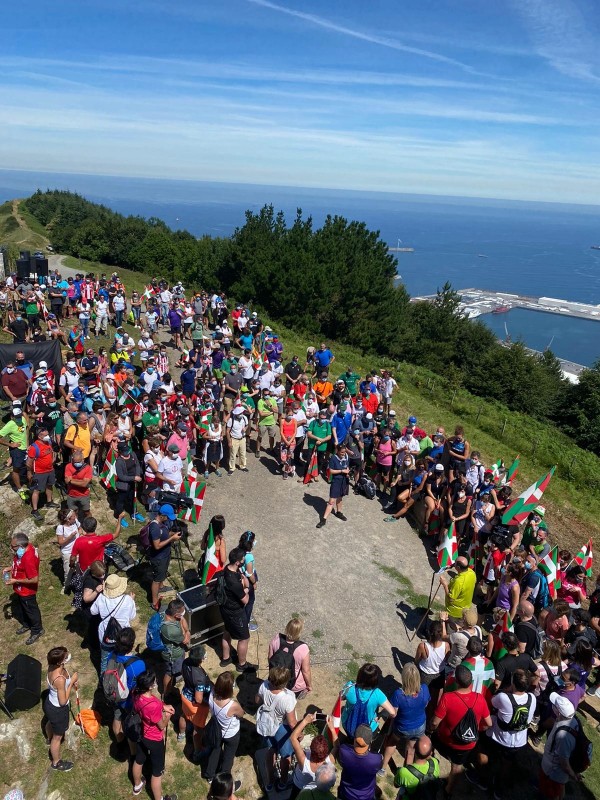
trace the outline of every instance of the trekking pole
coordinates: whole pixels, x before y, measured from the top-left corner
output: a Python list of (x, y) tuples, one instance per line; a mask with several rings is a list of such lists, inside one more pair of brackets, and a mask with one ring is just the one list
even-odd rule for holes
[(134, 482), (134, 490), (133, 503), (132, 524), (135, 528), (137, 509), (137, 482)]
[(78, 709), (79, 726), (83, 734), (85, 735), (81, 714), (81, 708), (80, 699), (79, 695), (78, 688), (75, 689), (77, 709)]

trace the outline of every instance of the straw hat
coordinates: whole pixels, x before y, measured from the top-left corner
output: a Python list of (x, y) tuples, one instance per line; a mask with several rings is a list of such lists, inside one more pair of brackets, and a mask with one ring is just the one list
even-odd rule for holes
[(104, 584), (104, 596), (109, 599), (114, 599), (123, 596), (127, 589), (127, 578), (123, 576), (120, 576), (115, 573), (107, 577)]

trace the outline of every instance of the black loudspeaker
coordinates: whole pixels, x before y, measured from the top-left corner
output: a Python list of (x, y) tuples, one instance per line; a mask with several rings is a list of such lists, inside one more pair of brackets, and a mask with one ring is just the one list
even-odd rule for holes
[(11, 711), (23, 711), (31, 709), (40, 702), (41, 692), (41, 686), (42, 666), (41, 662), (25, 654), (18, 654), (8, 666), (4, 700), (7, 708)]
[(30, 272), (30, 259), (18, 259), (16, 262), (17, 275), (19, 280), (28, 279)]
[(20, 259), (29, 261), (30, 259), (30, 251), (26, 250), (22, 250), (24, 251), (20, 251)]
[(47, 277), (49, 271), (48, 262), (48, 258), (36, 258), (33, 272), (38, 276), (43, 276)]

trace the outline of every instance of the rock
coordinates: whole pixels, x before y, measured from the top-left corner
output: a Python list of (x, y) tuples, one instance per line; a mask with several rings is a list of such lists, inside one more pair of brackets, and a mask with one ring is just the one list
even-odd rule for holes
[(55, 527), (58, 523), (58, 510), (52, 508), (50, 509), (42, 509), (42, 513), (44, 516), (44, 526), (50, 526)]
[(46, 800), (63, 800), (63, 796), (61, 794), (58, 790), (55, 790), (50, 793), (46, 795)]
[(41, 528), (38, 527), (33, 519), (28, 518), (21, 521), (12, 532), (13, 534), (20, 533), (25, 533), (31, 542), (33, 542), (41, 531)]
[(0, 506), (5, 513), (11, 509), (17, 506), (22, 502), (16, 492), (14, 492), (10, 486), (4, 485), (0, 487)]
[(72, 724), (68, 729), (65, 735), (65, 744), (69, 749), (73, 750), (77, 750), (79, 742), (81, 735), (81, 730), (78, 725)]
[(12, 721), (0, 724), (0, 742), (9, 741), (14, 740), (20, 757), (24, 761), (28, 761), (31, 756), (31, 746), (25, 730), (23, 720), (16, 719)]

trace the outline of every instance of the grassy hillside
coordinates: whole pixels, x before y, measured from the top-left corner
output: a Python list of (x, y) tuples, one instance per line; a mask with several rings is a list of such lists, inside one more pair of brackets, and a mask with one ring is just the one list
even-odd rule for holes
[(9, 255), (13, 258), (18, 257), (19, 249), (28, 249), (32, 251), (38, 249), (44, 249), (49, 242), (48, 236), (43, 226), (28, 213), (23, 211), (20, 207), (19, 201), (8, 201), (0, 206), (0, 244), (9, 246)]

